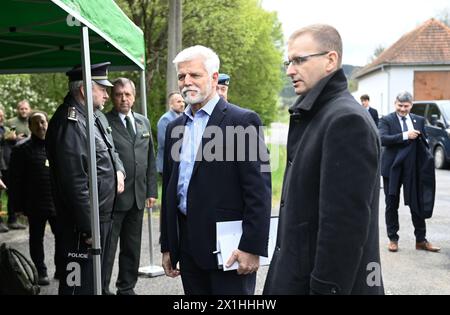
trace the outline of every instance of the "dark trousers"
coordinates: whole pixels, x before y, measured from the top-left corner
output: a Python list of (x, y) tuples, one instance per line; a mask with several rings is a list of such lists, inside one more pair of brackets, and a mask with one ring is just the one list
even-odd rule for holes
[[(61, 224), (61, 241), (64, 254), (62, 276), (59, 282), (59, 295), (94, 295), (94, 284), (93, 261), (92, 257), (89, 252), (90, 247), (85, 242), (85, 238), (79, 233), (75, 231), (73, 226)], [(112, 225), (111, 221), (107, 222), (100, 222), (100, 237), (102, 253), (108, 250), (109, 239)], [(101, 260), (102, 278), (101, 283), (103, 283), (103, 271), (105, 268), (105, 255), (101, 254)]]
[(52, 216), (28, 215), (29, 227), (29, 243), (30, 255), (35, 266), (40, 276), (47, 276), (47, 266), (45, 265), (44, 242), (45, 230), (47, 221), (48, 221), (55, 238), (55, 246), (54, 261), (56, 269), (55, 275), (59, 275), (63, 256), (62, 253), (61, 244), (59, 234), (60, 231), (57, 225), (56, 216)]
[(116, 284), (118, 294), (127, 294), (132, 293), (138, 279), (138, 272), (140, 261), (141, 242), (143, 215), (144, 213), (143, 209), (138, 209), (135, 202), (133, 207), (127, 211), (115, 211), (113, 217), (113, 225), (108, 252), (104, 254), (107, 255), (107, 261), (104, 272), (105, 276), (104, 288), (108, 290), (110, 282), (118, 243), (120, 238), (119, 267), (119, 272)]
[[(12, 204), (10, 201), (10, 195), (9, 190), (6, 190), (6, 194), (8, 195), (7, 208), (8, 218), (7, 222), (8, 224), (13, 223), (17, 221), (17, 217)], [(2, 179), (4, 183), (8, 188), (9, 184), (9, 171), (7, 170), (2, 170), (3, 179), (2, 177)]]
[(184, 291), (186, 295), (253, 295), (255, 290), (256, 282), (256, 272), (249, 275), (238, 275), (236, 270), (224, 272), (223, 270), (207, 270), (203, 269), (197, 265), (189, 250), (194, 244), (190, 244), (187, 237), (189, 232), (187, 228), (186, 219), (184, 215), (180, 214), (180, 270)]
[[(388, 238), (392, 241), (398, 241), (399, 237), (398, 232), (400, 227), (399, 225), (398, 212), (400, 196), (400, 191), (401, 185), (398, 186), (396, 190), (396, 195), (389, 195), (389, 178), (383, 177), (383, 185), (385, 196), (386, 207), (385, 216), (387, 231)], [(414, 233), (416, 238), (416, 242), (421, 242), (426, 240), (426, 226), (425, 219), (420, 218), (417, 214), (410, 210), (413, 224), (414, 226)]]

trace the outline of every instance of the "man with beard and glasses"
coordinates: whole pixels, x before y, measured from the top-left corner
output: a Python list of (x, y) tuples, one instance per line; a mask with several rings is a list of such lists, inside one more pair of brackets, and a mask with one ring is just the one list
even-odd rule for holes
[[(188, 105), (182, 116), (170, 123), (166, 132), (163, 177), (163, 191), (161, 217), (161, 250), (163, 254), (162, 264), (167, 276), (174, 277), (181, 275), (184, 290), (187, 295), (231, 295), (255, 294), (256, 272), (259, 267), (259, 256), (267, 256), (271, 203), (271, 178), (269, 172), (264, 172), (268, 165), (268, 156), (249, 158), (259, 148), (267, 156), (267, 151), (260, 131), (261, 121), (256, 113), (229, 103), (217, 95), (217, 89), (220, 62), (217, 54), (210, 49), (202, 46), (194, 46), (181, 51), (173, 61), (177, 69), (179, 89)], [(224, 264), (230, 266), (237, 261), (239, 269), (225, 272), (219, 269), (216, 254), (216, 222), (242, 220), (242, 234), (239, 244), (230, 257), (224, 258)], [(246, 129), (247, 134), (227, 135), (226, 129), (238, 127)], [(251, 139), (240, 146), (233, 139), (242, 136)], [(221, 157), (211, 158), (211, 143), (215, 143), (215, 153), (222, 152)]]

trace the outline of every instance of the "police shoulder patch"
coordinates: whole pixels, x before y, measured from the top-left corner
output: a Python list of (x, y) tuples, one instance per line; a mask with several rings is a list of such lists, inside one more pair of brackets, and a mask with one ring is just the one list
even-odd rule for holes
[(68, 120), (77, 121), (78, 121), (77, 118), (77, 113), (75, 107), (69, 107), (68, 109), (68, 113), (67, 118)]

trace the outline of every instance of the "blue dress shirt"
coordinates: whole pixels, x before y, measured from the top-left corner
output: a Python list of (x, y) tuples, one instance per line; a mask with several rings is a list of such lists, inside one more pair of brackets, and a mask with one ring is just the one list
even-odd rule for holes
[(179, 210), (184, 214), (187, 215), (187, 194), (189, 185), (196, 159), (197, 153), (202, 142), (202, 137), (208, 123), (210, 117), (215, 107), (220, 99), (217, 93), (214, 97), (193, 116), (191, 108), (189, 104), (184, 112), (187, 117), (180, 156), (179, 175), (177, 188), (178, 206)]

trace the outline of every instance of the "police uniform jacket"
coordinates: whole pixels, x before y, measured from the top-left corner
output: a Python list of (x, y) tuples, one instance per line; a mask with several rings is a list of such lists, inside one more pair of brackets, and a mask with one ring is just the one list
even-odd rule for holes
[[(63, 104), (59, 106), (49, 123), (46, 140), (46, 147), (50, 168), (52, 187), (58, 217), (65, 228), (72, 227), (77, 231), (89, 235), (91, 231), (90, 216), (89, 182), (88, 163), (87, 113), (85, 107), (77, 102), (69, 93), (66, 97)], [(116, 165), (120, 167), (120, 163), (114, 163), (114, 151), (113, 144), (97, 114), (95, 114), (95, 142), (97, 169), (97, 180), (100, 223), (110, 221), (116, 194), (117, 181), (116, 174)], [(121, 171), (125, 172), (122, 167)]]

